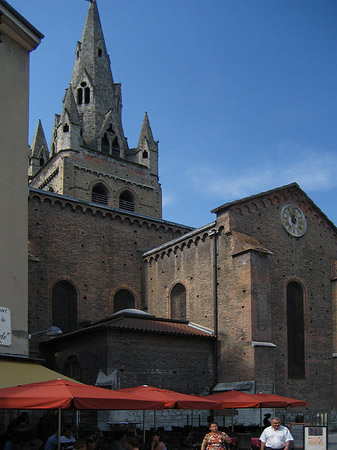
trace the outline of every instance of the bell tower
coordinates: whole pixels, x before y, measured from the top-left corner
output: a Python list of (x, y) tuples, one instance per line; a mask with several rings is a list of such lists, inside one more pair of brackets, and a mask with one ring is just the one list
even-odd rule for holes
[[(96, 0), (91, 0), (81, 39), (76, 46), (74, 67), (69, 85), (65, 92), (61, 116), (56, 113), (50, 149), (45, 149), (44, 164), (39, 168), (33, 160), (34, 168), (29, 168), (31, 186), (80, 199), (153, 217), (161, 218), (161, 189), (158, 180), (158, 143), (154, 141), (147, 112), (144, 119), (137, 148), (129, 148), (122, 126), (122, 105), (121, 84), (114, 83), (100, 19)], [(42, 125), (39, 124), (39, 135), (43, 135)]]

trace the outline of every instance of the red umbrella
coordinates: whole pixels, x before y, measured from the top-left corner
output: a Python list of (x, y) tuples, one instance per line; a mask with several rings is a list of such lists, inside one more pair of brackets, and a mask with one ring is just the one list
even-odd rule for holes
[(147, 398), (138, 393), (128, 393), (127, 395), (117, 391), (112, 391), (94, 386), (71, 382), (63, 379), (58, 379), (50, 381), (35, 383), (0, 389), (0, 409), (65, 409), (73, 407), (77, 409), (108, 409), (120, 410), (133, 409), (137, 410), (152, 409), (164, 409), (164, 402), (160, 400)]
[(146, 398), (140, 394), (134, 393), (129, 393), (125, 394), (93, 386), (69, 381), (62, 379), (56, 379), (50, 381), (35, 383), (0, 389), (0, 409), (58, 409), (59, 413), (58, 428), (58, 450), (60, 449), (61, 422), (61, 409), (66, 409), (70, 408), (83, 409), (120, 410), (133, 409), (131, 410), (160, 409), (164, 409), (164, 402), (160, 400)]
[(204, 398), (221, 402), (222, 408), (226, 409), (227, 408), (254, 408), (259, 407), (259, 403), (257, 399), (255, 399), (253, 395), (239, 391), (231, 390), (232, 391), (221, 392), (209, 395)]
[(191, 410), (194, 409), (222, 409), (222, 403), (205, 397), (184, 394), (173, 391), (145, 385), (136, 386), (136, 387), (121, 389), (114, 391), (125, 394), (138, 394), (144, 396), (149, 399), (156, 400), (164, 402), (164, 409), (172, 408), (187, 409)]
[(252, 394), (252, 396), (258, 401), (261, 408), (265, 408), (269, 407), (273, 408), (282, 407), (301, 407), (309, 405), (306, 401), (290, 398), (273, 394), (262, 393)]

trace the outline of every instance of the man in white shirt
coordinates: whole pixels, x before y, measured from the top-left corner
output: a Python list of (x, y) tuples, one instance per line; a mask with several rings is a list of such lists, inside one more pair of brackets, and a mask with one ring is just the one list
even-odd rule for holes
[(289, 430), (285, 427), (280, 424), (280, 419), (275, 417), (271, 421), (271, 426), (267, 427), (262, 433), (259, 439), (261, 440), (260, 450), (289, 450), (292, 441), (294, 440)]

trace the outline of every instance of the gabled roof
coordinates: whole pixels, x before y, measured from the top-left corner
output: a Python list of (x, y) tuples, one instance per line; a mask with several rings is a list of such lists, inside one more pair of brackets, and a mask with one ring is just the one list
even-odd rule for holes
[(57, 342), (86, 334), (109, 330), (114, 331), (130, 331), (155, 334), (159, 334), (194, 337), (208, 338), (215, 339), (215, 336), (211, 330), (188, 321), (160, 318), (154, 316), (137, 310), (124, 310), (118, 312), (107, 318), (97, 322), (82, 329), (62, 335), (44, 343), (47, 345), (53, 342)]
[(295, 189), (308, 203), (312, 209), (316, 211), (323, 221), (327, 222), (336, 234), (337, 230), (336, 226), (321, 210), (300, 187), (296, 182), (293, 183), (276, 188), (247, 197), (234, 201), (226, 203), (216, 208), (211, 211), (213, 213), (219, 214), (229, 209), (234, 206), (238, 206), (242, 204), (248, 203), (260, 198), (280, 193), (283, 191), (290, 191)]

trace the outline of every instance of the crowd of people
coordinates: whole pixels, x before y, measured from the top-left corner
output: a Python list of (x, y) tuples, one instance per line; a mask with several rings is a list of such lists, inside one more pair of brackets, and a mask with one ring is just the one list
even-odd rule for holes
[[(97, 428), (88, 434), (79, 433), (75, 436), (70, 426), (65, 427), (59, 437), (55, 423), (51, 432), (48, 432), (48, 428), (43, 420), (40, 424), (36, 433), (29, 424), (29, 416), (28, 412), (24, 412), (9, 424), (7, 431), (0, 442), (0, 450), (58, 450), (58, 444), (61, 450), (169, 450), (166, 445), (159, 431), (155, 432), (147, 444), (142, 444), (135, 433), (130, 433), (124, 428), (117, 428), (110, 433), (102, 434), (101, 430)], [(198, 447), (202, 450), (225, 450), (232, 447), (232, 438), (224, 432), (220, 431), (217, 422), (212, 422), (209, 427), (209, 431), (204, 437), (200, 446), (194, 442), (191, 430), (184, 430), (179, 441), (179, 449), (173, 450), (194, 450)], [(280, 420), (275, 417), (269, 422), (270, 414), (266, 414), (264, 422), (265, 428), (260, 437), (260, 450), (289, 450), (293, 439), (288, 429), (280, 424)]]

